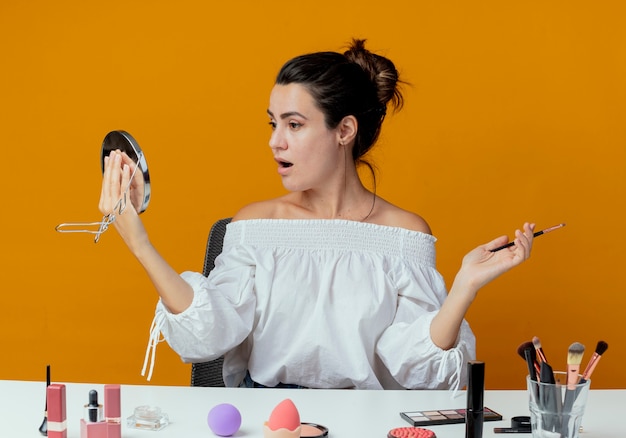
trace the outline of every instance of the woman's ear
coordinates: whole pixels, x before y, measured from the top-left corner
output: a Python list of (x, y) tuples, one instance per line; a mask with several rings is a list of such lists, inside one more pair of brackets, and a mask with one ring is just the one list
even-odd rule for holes
[(341, 121), (338, 126), (338, 143), (343, 145), (347, 145), (354, 141), (358, 131), (358, 122), (355, 116), (349, 115), (344, 117)]

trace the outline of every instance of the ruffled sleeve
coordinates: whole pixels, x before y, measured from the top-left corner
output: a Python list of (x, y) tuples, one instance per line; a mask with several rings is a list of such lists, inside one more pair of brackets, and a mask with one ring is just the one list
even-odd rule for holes
[(237, 346), (249, 335), (253, 327), (256, 303), (254, 288), (255, 264), (250, 254), (239, 245), (224, 250), (215, 260), (215, 267), (208, 278), (197, 272), (184, 272), (180, 276), (192, 286), (194, 295), (191, 305), (181, 313), (173, 315), (159, 299), (152, 325), (149, 343), (144, 366), (143, 376), (149, 357), (152, 361), (148, 378), (152, 375), (156, 345), (161, 341), (160, 333), (173, 350), (180, 355), (184, 362), (200, 362), (215, 359)]
[(398, 288), (398, 300), (396, 314), (393, 322), (383, 333), (377, 344), (377, 353), (398, 383), (407, 389), (458, 389), (466, 384), (466, 362), (475, 358), (475, 338), (467, 322), (463, 321), (455, 344), (450, 350), (444, 350), (435, 345), (430, 336), (430, 324), (447, 296), (444, 280), (433, 267), (407, 262), (397, 272), (396, 284)]

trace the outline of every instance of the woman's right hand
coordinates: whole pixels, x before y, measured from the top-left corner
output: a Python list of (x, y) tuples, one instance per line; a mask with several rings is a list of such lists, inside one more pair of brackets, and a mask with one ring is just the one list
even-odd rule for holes
[[(117, 150), (104, 157), (104, 169), (99, 208), (103, 215), (114, 215), (113, 224), (122, 238), (134, 253), (142, 243), (148, 243), (147, 233), (137, 212), (140, 207), (143, 196), (143, 177), (140, 171), (136, 172), (131, 183), (131, 175), (136, 165), (128, 155)], [(127, 187), (129, 192), (124, 193)]]

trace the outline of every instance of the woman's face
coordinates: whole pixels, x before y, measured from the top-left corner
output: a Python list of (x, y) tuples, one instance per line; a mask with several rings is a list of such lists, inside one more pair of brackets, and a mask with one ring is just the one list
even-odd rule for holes
[(271, 93), (268, 113), (273, 131), (269, 143), (285, 188), (291, 191), (300, 191), (318, 188), (342, 176), (345, 169), (344, 149), (339, 144), (340, 135), (337, 129), (328, 129), (325, 123), (324, 116), (305, 87), (299, 84), (292, 83), (287, 85), (275, 85)]

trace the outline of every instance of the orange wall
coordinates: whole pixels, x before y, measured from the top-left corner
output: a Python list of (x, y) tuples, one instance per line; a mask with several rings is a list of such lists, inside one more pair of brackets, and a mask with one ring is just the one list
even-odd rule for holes
[[(388, 120), (373, 158), (379, 169), (379, 194), (426, 217), (438, 238), (438, 267), (450, 283), (464, 253), (478, 244), (512, 231), (528, 219), (542, 228), (566, 221), (566, 228), (537, 240), (531, 261), (483, 289), (467, 316), (478, 337), (478, 358), (486, 361), (488, 388), (522, 388), (525, 366), (515, 352), (519, 343), (540, 335), (549, 360), (557, 367), (564, 367), (569, 344), (578, 340), (587, 346), (589, 356), (600, 338), (611, 345), (595, 375), (594, 387), (626, 387), (626, 375), (617, 369), (626, 359), (623, 325), (624, 293), (624, 204), (626, 185), (626, 28), (622, 25), (626, 10), (623, 1), (401, 1), (386, 7), (343, 1), (294, 2), (118, 1), (4, 2), (0, 5), (2, 158), (0, 176), (2, 188), (2, 298), (0, 379), (43, 380), (46, 363), (51, 363), (53, 380), (145, 383), (139, 374), (157, 296), (144, 273), (112, 230), (95, 245), (89, 235), (62, 235), (53, 231), (58, 222), (99, 220), (99, 146), (107, 131), (124, 128), (136, 137), (146, 154), (153, 179), (153, 201), (143, 217), (155, 244), (177, 270), (201, 270), (208, 227), (215, 219), (231, 215), (243, 204), (283, 193), (267, 145), (269, 133), (265, 111), (275, 72), (291, 56), (314, 50), (340, 50), (352, 36), (368, 38), (370, 48), (391, 56), (412, 86), (406, 89), (406, 109)], [(164, 344), (160, 345), (153, 383), (187, 385), (190, 369)]]

